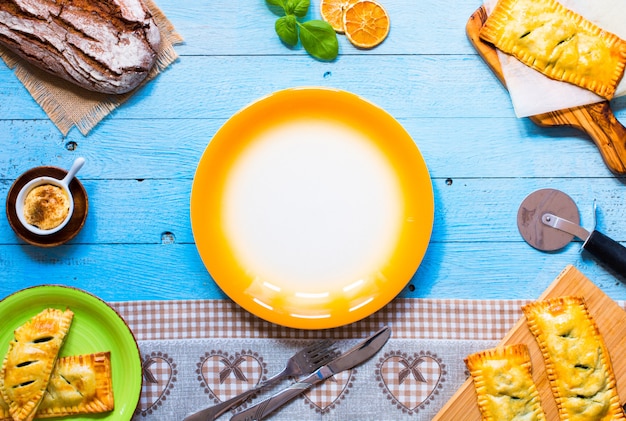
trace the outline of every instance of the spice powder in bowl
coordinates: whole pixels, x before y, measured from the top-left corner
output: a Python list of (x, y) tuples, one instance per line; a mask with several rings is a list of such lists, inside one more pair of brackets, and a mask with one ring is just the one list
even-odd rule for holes
[(65, 190), (58, 186), (50, 184), (43, 184), (32, 189), (27, 195), (24, 202), (24, 218), (26, 222), (43, 230), (49, 230), (55, 228), (65, 221), (70, 211), (70, 200)]

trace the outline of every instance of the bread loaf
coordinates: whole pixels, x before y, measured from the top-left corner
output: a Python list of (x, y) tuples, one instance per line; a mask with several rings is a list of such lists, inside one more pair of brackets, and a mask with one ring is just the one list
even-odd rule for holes
[(155, 61), (160, 42), (160, 33), (150, 13), (139, 0), (0, 0), (0, 43), (19, 56), (34, 65), (91, 91), (113, 94), (125, 93), (137, 87), (147, 76)]

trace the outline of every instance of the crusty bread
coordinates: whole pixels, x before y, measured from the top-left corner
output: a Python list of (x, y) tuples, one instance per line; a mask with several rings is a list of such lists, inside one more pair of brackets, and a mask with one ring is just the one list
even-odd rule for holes
[(36, 66), (91, 91), (114, 94), (126, 93), (139, 85), (147, 76), (155, 61), (160, 42), (160, 33), (151, 15), (140, 0), (0, 0), (0, 43), (19, 56)]

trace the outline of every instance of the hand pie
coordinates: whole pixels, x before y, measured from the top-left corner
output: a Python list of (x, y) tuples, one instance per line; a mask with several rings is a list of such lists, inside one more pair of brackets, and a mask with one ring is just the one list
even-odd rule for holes
[(480, 31), (480, 37), (505, 53), (512, 55), (525, 64), (539, 71), (550, 78), (571, 83), (589, 90), (607, 99), (611, 99), (619, 82), (623, 75), (626, 61), (626, 42), (615, 35), (605, 31), (573, 11), (566, 8), (555, 0), (500, 0)]
[(560, 297), (527, 304), (522, 309), (526, 316), (528, 325), (538, 343), (545, 361), (547, 374), (561, 419), (605, 421), (626, 419), (616, 389), (616, 382), (608, 351), (595, 323), (589, 313), (582, 297)]
[(43, 311), (15, 330), (14, 338), (11, 342), (0, 373), (0, 389), (4, 399), (9, 405), (9, 413), (15, 421), (29, 421), (33, 419), (42, 399), (57, 359), (60, 348), (63, 344), (73, 318), (73, 312), (68, 309), (64, 311), (49, 308)]
[[(68, 415), (90, 414), (110, 411), (114, 409), (114, 400), (111, 370), (110, 351), (85, 355), (62, 357), (58, 359), (43, 399), (36, 413), (36, 419)], [(13, 421), (9, 413), (9, 408), (0, 395), (0, 421)]]
[(545, 421), (546, 417), (541, 407), (539, 395), (531, 374), (531, 362), (528, 348), (523, 344), (516, 344), (492, 349), (470, 355), (464, 360), (473, 379), (478, 398), (478, 405), (485, 421), (510, 421), (515, 420), (538, 421)]
[(59, 359), (53, 372), (47, 390), (36, 414), (36, 418), (44, 418), (80, 414), (90, 414), (110, 411), (114, 409), (114, 401), (111, 372), (110, 351), (91, 354), (65, 357)]

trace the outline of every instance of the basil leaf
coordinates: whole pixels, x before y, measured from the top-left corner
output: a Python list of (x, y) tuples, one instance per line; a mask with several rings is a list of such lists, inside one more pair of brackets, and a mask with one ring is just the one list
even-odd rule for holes
[(312, 56), (319, 59), (329, 61), (335, 59), (338, 54), (338, 41), (336, 33), (330, 24), (324, 21), (318, 20), (311, 20), (303, 23), (298, 23), (300, 31), (300, 39), (305, 50)]
[(266, 0), (266, 3), (272, 6), (276, 6), (282, 8), (280, 9), (286, 10), (285, 0)]
[(287, 0), (287, 4), (285, 9), (287, 14), (293, 14), (301, 18), (307, 15), (310, 4), (310, 0)]
[(297, 44), (298, 40), (297, 21), (294, 15), (289, 14), (276, 20), (275, 25), (275, 30), (280, 39), (286, 44), (293, 47)]

